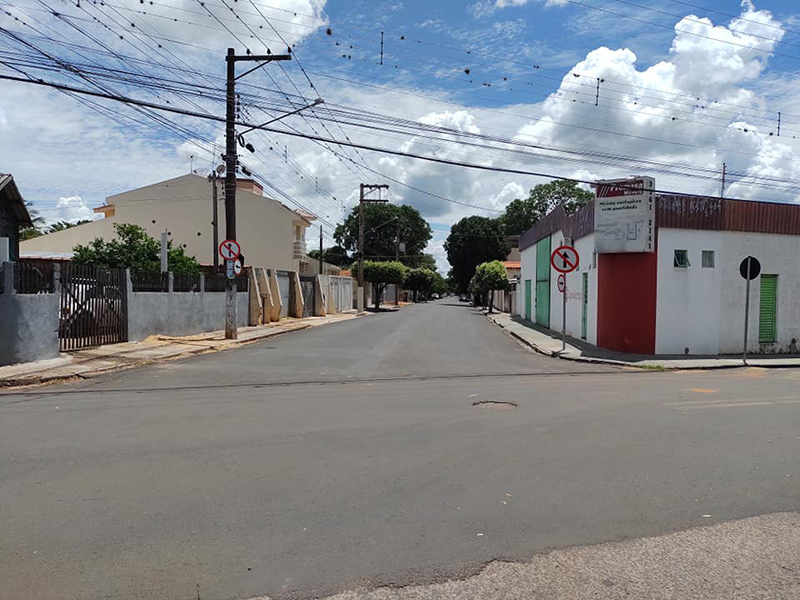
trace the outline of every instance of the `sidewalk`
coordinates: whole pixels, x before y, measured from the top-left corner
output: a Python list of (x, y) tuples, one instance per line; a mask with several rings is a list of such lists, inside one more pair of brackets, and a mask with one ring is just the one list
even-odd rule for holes
[[(629, 354), (599, 348), (568, 336), (566, 350), (562, 353), (562, 338), (557, 333), (506, 313), (493, 313), (485, 316), (520, 341), (540, 353), (551, 356), (574, 361), (609, 364), (647, 369), (706, 369), (735, 368), (743, 366), (741, 356), (699, 356), (665, 355), (647, 355)], [(748, 356), (748, 366), (777, 368), (800, 367), (800, 356), (783, 354), (777, 355), (764, 355), (754, 354)]]
[[(221, 351), (241, 346), (286, 333), (360, 317), (354, 311), (323, 317), (311, 317), (300, 319), (284, 319), (280, 322), (264, 325), (238, 328), (238, 340), (226, 340), (223, 330), (182, 337), (156, 335), (139, 342), (128, 342), (63, 353), (57, 358), (0, 367), (0, 388), (50, 383), (76, 378), (89, 378), (113, 371), (127, 369), (159, 361), (182, 358), (201, 353)], [(372, 314), (366, 311), (362, 316)]]

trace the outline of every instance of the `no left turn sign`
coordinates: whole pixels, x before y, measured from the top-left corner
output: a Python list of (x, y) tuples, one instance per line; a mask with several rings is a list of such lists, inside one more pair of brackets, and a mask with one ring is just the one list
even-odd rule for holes
[(568, 273), (577, 269), (579, 265), (579, 256), (577, 251), (574, 247), (568, 246), (561, 246), (555, 249), (551, 255), (550, 261), (553, 268), (560, 273)]

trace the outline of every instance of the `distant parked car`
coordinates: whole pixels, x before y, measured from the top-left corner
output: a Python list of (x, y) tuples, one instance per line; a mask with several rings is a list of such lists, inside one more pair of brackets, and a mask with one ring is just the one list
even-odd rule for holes
[(470, 296), (466, 294), (462, 294), (459, 298), (460, 301), (463, 302), (468, 302), (471, 300)]
[(440, 299), (440, 295), (438, 293), (434, 293), (431, 295), (431, 299), (433, 300), (437, 300)]

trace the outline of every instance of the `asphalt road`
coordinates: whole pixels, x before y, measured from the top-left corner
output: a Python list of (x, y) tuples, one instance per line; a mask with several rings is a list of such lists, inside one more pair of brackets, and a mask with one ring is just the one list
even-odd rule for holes
[(549, 359), (529, 352), (468, 307), (442, 301), (300, 332), (245, 348), (29, 392), (0, 395), (0, 599), (114, 598), (204, 599), (313, 597), (361, 586), (416, 584), (468, 576), (493, 559), (524, 560), (543, 550), (661, 534), (732, 519), (800, 509), (800, 372), (752, 369), (717, 372), (665, 373), (632, 372)]

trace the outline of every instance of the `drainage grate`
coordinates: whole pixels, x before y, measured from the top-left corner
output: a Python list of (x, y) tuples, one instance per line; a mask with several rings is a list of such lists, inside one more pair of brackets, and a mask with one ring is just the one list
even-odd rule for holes
[(504, 410), (517, 408), (518, 404), (508, 401), (504, 401), (484, 400), (482, 401), (476, 401), (472, 403), (472, 406), (484, 409), (493, 409)]

